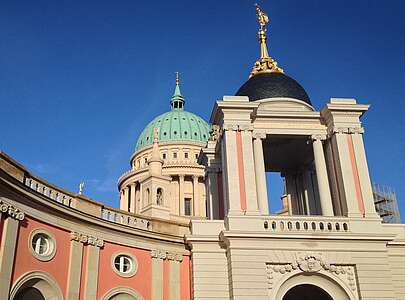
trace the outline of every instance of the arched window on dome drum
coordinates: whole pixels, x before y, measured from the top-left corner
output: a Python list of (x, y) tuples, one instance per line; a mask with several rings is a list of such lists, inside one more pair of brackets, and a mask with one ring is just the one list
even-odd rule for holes
[(158, 188), (157, 190), (156, 199), (156, 204), (162, 206), (163, 204), (163, 192), (162, 188)]

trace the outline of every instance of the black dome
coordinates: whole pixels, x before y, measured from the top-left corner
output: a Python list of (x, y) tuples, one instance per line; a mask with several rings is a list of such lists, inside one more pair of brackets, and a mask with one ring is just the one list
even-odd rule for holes
[(244, 83), (237, 92), (235, 96), (249, 96), (250, 101), (254, 101), (267, 98), (286, 97), (298, 99), (303, 101), (310, 105), (312, 105), (308, 95), (302, 86), (298, 82), (282, 73), (273, 72), (271, 73), (261, 73), (257, 74)]

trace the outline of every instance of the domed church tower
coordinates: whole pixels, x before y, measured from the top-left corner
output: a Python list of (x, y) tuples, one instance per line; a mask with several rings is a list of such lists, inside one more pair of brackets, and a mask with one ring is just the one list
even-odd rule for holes
[[(168, 210), (171, 220), (179, 216), (188, 217), (206, 217), (205, 188), (204, 176), (205, 172), (204, 166), (198, 164), (198, 159), (201, 148), (205, 146), (209, 136), (209, 125), (200, 117), (185, 110), (185, 99), (181, 93), (179, 75), (177, 71), (175, 90), (170, 102), (171, 110), (156, 117), (146, 126), (139, 137), (133, 154), (130, 160), (131, 170), (125, 173), (119, 178), (118, 187), (120, 194), (120, 208), (128, 212), (145, 214), (149, 204), (164, 206)], [(162, 188), (156, 191), (142, 189), (146, 179), (152, 176), (170, 178), (166, 188)], [(160, 156), (161, 168), (157, 167), (159, 159), (156, 159), (156, 150)], [(157, 174), (157, 168), (162, 174)]]

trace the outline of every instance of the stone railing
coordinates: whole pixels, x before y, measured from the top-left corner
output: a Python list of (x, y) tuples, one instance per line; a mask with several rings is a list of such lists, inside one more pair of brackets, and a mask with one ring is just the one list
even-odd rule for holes
[(343, 217), (335, 217), (313, 216), (270, 216), (263, 219), (263, 227), (265, 231), (274, 232), (298, 232), (302, 233), (309, 232), (307, 233), (315, 232), (319, 233), (324, 232), (350, 232), (349, 223), (348, 219)]
[(152, 228), (151, 223), (149, 220), (141, 218), (138, 217), (128, 213), (123, 212), (125, 211), (116, 210), (112, 208), (109, 208), (103, 207), (101, 211), (101, 218), (108, 221), (115, 223), (124, 225), (136, 228), (147, 230), (151, 230)]
[(25, 180), (25, 185), (39, 193), (40, 193), (49, 198), (53, 200), (69, 207), (73, 207), (74, 197), (68, 195), (68, 194), (61, 192), (61, 191), (44, 184), (32, 178), (27, 177)]
[(60, 190), (33, 177), (25, 177), (25, 185), (35, 191), (45, 196), (49, 199), (69, 207), (110, 222), (144, 230), (151, 230), (152, 226), (150, 221), (146, 219), (140, 218), (132, 214), (126, 213), (117, 209), (103, 206), (101, 203), (95, 202), (81, 195), (76, 195), (65, 193)]

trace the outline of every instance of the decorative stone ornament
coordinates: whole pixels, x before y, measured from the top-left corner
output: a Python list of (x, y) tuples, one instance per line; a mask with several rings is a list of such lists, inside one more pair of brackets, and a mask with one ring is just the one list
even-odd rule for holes
[(104, 246), (104, 242), (102, 239), (92, 236), (75, 232), (71, 232), (71, 240), (74, 240), (80, 242), (84, 244), (100, 247), (100, 248)]
[(293, 274), (298, 274), (302, 272), (307, 273), (320, 273), (327, 274), (332, 277), (336, 277), (345, 282), (358, 300), (356, 280), (355, 279), (355, 271), (354, 266), (350, 265), (332, 264), (327, 261), (323, 258), (321, 253), (307, 252), (309, 253), (296, 253), (296, 259), (289, 263), (266, 263), (266, 274), (268, 286), (269, 289), (273, 289), (276, 284), (281, 282), (286, 277)]
[(163, 260), (166, 259), (181, 262), (183, 258), (182, 254), (178, 253), (161, 250), (156, 249), (151, 251), (151, 256), (152, 258), (163, 259)]
[(211, 126), (211, 129), (209, 133), (210, 135), (209, 140), (212, 141), (218, 141), (221, 135), (221, 129), (219, 125), (215, 125), (215, 124)]
[(0, 200), (0, 213), (2, 213), (8, 216), (17, 220), (22, 221), (25, 217), (25, 216), (24, 212), (23, 212), (17, 208), (9, 204), (4, 202), (5, 201)]

